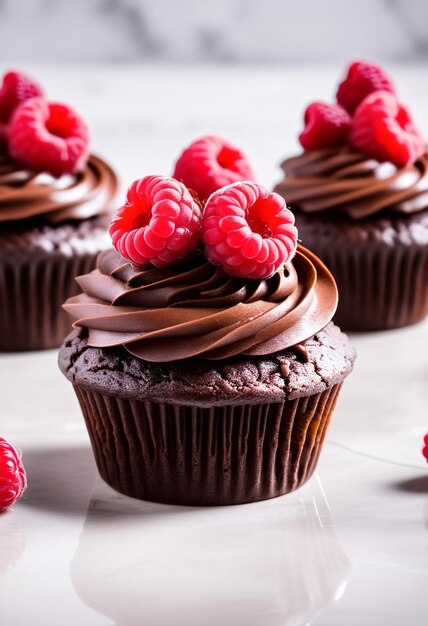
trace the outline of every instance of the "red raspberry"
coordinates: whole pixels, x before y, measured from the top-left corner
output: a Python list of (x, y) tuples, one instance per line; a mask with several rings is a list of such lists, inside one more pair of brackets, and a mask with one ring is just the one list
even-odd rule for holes
[(284, 199), (276, 193), (270, 193), (263, 187), (253, 182), (245, 181), (229, 185), (211, 195), (206, 204), (202, 222), (202, 236), (206, 246), (206, 256), (213, 264), (222, 266), (225, 272), (233, 276), (257, 279), (270, 277), (285, 263), (290, 261), (294, 255), (297, 243), (297, 230), (294, 224), (294, 214), (286, 208)]
[(428, 433), (427, 433), (424, 438), (424, 444), (425, 444), (423, 449), (422, 452), (428, 464)]
[(344, 81), (339, 85), (336, 97), (338, 103), (352, 115), (364, 98), (375, 91), (386, 91), (395, 94), (394, 86), (381, 67), (373, 64), (358, 61), (351, 64), (348, 70), (348, 73)]
[(351, 126), (350, 137), (350, 143), (360, 151), (380, 161), (389, 161), (399, 166), (404, 166), (417, 160), (425, 152), (424, 141), (414, 126), (407, 109), (398, 102), (395, 96), (387, 92), (376, 92), (366, 97), (355, 113)]
[(181, 181), (188, 187), (196, 191), (201, 199), (206, 199), (213, 192), (231, 183), (254, 178), (251, 168), (245, 157), (240, 150), (224, 140), (216, 136), (205, 136), (191, 143), (182, 153), (175, 165), (174, 178)]
[(40, 87), (28, 77), (18, 72), (9, 72), (4, 75), (2, 87), (0, 89), (0, 121), (7, 123), (10, 119), (13, 112), (19, 104), (31, 98), (43, 96), (43, 93)]
[(26, 487), (26, 477), (24, 468), (21, 462), (21, 456), (19, 452), (4, 439), (0, 437), (0, 512), (13, 505), (22, 495)]
[(118, 210), (109, 230), (114, 246), (121, 256), (128, 260), (137, 268), (149, 263), (158, 267), (170, 265), (182, 259), (196, 249), (199, 240), (201, 221), (201, 209), (191, 193), (183, 184), (172, 178), (163, 176), (148, 176), (136, 181), (129, 187), (125, 205)]
[(9, 150), (12, 157), (34, 170), (50, 172), (54, 177), (67, 173), (74, 173), (82, 169), (88, 157), (89, 134), (86, 124), (71, 108), (63, 104), (49, 103), (42, 98), (34, 98), (19, 105), (12, 117), (9, 127)]
[(340, 106), (327, 104), (320, 102), (314, 102), (309, 105), (306, 110), (304, 116), (305, 127), (299, 138), (300, 143), (305, 150), (315, 150), (319, 149), (340, 147), (346, 144), (348, 134), (350, 127), (351, 119), (347, 112)]

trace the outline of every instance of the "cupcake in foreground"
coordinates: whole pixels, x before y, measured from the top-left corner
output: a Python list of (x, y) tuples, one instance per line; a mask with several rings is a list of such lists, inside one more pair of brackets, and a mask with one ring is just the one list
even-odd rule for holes
[(0, 351), (16, 351), (58, 347), (70, 328), (69, 318), (61, 308), (64, 299), (76, 293), (75, 276), (94, 269), (98, 253), (110, 245), (106, 235), (112, 203), (118, 184), (116, 174), (106, 162), (88, 152), (89, 136), (85, 123), (69, 106), (45, 101), (40, 88), (28, 78), (14, 71), (5, 75), (0, 95), (0, 292), (2, 299), (0, 310)]
[(285, 178), (274, 190), (285, 197), (296, 215), (296, 221), (302, 241), (322, 259), (333, 273), (339, 289), (339, 305), (335, 321), (346, 330), (369, 331), (401, 327), (423, 320), (428, 312), (428, 155), (425, 143), (413, 123), (407, 109), (398, 102), (392, 82), (378, 66), (357, 62), (351, 65), (347, 76), (337, 90), (337, 104), (312, 103), (305, 112), (305, 127), (299, 138), (305, 152), (282, 163)]
[(62, 372), (72, 382), (82, 408), (100, 474), (108, 484), (123, 493), (141, 499), (187, 505), (220, 505), (244, 503), (275, 497), (296, 489), (309, 478), (315, 467), (342, 382), (352, 369), (355, 355), (345, 335), (331, 321), (336, 308), (337, 290), (331, 274), (313, 253), (296, 246), (297, 234), (293, 217), (281, 197), (250, 181), (233, 183), (211, 194), (202, 210), (196, 196), (180, 182), (168, 177), (150, 176), (135, 182), (129, 189), (127, 201), (109, 228), (115, 248), (100, 254), (96, 271), (78, 278), (83, 293), (68, 300), (64, 307), (74, 320), (75, 329), (60, 348), (59, 362)]

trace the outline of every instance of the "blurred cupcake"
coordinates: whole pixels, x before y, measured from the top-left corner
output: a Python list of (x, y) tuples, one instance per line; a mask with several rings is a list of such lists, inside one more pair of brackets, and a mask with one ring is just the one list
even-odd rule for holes
[[(211, 194), (202, 213), (196, 198), (182, 183), (167, 177), (149, 176), (131, 185), (126, 202), (109, 228), (115, 249), (101, 253), (96, 271), (77, 279), (84, 293), (67, 301), (65, 308), (75, 320), (75, 331), (64, 341), (59, 358), (60, 369), (74, 385), (87, 425), (100, 474), (109, 485), (130, 496), (159, 502), (192, 505), (236, 504), (271, 498), (293, 490), (306, 481), (314, 470), (342, 382), (351, 371), (355, 355), (345, 336), (330, 322), (337, 304), (336, 286), (330, 273), (312, 253), (296, 246), (297, 233), (293, 217), (281, 197), (252, 182), (237, 182)], [(205, 244), (204, 254), (197, 244), (201, 236)]]
[(296, 215), (296, 221), (302, 241), (323, 260), (335, 276), (339, 292), (339, 306), (334, 320), (346, 330), (369, 331), (401, 327), (423, 320), (428, 312), (428, 156), (425, 143), (413, 124), (407, 110), (397, 101), (391, 81), (378, 66), (357, 62), (352, 64), (337, 93), (337, 104), (312, 103), (305, 112), (305, 127), (299, 139), (304, 149), (303, 154), (285, 160), (282, 165), (285, 177), (274, 190), (286, 198)]
[(91, 270), (95, 265), (97, 255), (109, 245), (106, 229), (109, 221), (109, 214), (118, 184), (116, 174), (105, 161), (88, 153), (89, 135), (85, 123), (69, 106), (45, 101), (40, 88), (23, 75), (11, 71), (5, 77), (0, 93), (0, 134), (3, 152), (0, 156), (0, 291), (2, 295), (0, 307), (0, 351), (12, 351), (51, 348), (58, 346), (69, 331), (69, 321), (61, 307), (63, 300), (76, 293), (75, 276)]

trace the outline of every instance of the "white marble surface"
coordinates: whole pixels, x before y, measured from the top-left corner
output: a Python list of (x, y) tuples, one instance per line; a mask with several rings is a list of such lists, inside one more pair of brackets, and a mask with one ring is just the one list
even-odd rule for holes
[(356, 55), (391, 60), (426, 60), (428, 52), (428, 5), (426, 0), (360, 0), (354, 4), (338, 0), (220, 0), (39, 0), (3, 0), (0, 4), (0, 59), (63, 61), (126, 61), (162, 59), (176, 61), (255, 62), (304, 62), (336, 61)]
[[(354, 374), (345, 383), (315, 476), (299, 491), (274, 500), (245, 506), (204, 509), (173, 507), (135, 501), (115, 493), (98, 478), (84, 424), (70, 384), (57, 371), (55, 352), (0, 356), (0, 434), (22, 447), (30, 485), (23, 499), (0, 519), (0, 622), (2, 626), (201, 626), (362, 626), (423, 626), (428, 620), (428, 469), (421, 454), (422, 436), (428, 429), (428, 327), (427, 323), (402, 330), (351, 337), (359, 354)], [(91, 124), (94, 147), (117, 163), (125, 183), (142, 174), (170, 171), (172, 161), (185, 142), (203, 132), (219, 132), (243, 146), (253, 161), (260, 181), (270, 185), (278, 178), (277, 161), (296, 147), (295, 138), (303, 105), (308, 99), (330, 95), (337, 69), (286, 71), (248, 68), (244, 71), (200, 70), (152, 67), (123, 69), (30, 67), (53, 97), (76, 104)], [(404, 99), (411, 104), (421, 126), (428, 132), (426, 68), (391, 68)]]

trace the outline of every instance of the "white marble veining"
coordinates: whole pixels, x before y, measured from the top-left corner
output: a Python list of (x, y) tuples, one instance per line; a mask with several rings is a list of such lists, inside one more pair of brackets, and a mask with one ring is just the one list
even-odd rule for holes
[(390, 60), (426, 60), (428, 52), (428, 5), (425, 0), (361, 0), (352, 3), (341, 0), (305, 0), (298, 2), (291, 0), (99, 0), (3, 0), (0, 4), (0, 59), (59, 61), (133, 61), (147, 59), (166, 59), (171, 61), (264, 62), (306, 62), (337, 61), (357, 55)]
[[(0, 434), (22, 448), (30, 485), (23, 499), (0, 519), (0, 626), (246, 626), (379, 626), (426, 625), (428, 609), (428, 469), (421, 454), (422, 436), (428, 429), (428, 327), (427, 323), (396, 331), (351, 337), (359, 352), (355, 370), (344, 385), (315, 476), (299, 491), (271, 501), (235, 507), (183, 508), (135, 501), (115, 493), (98, 477), (78, 404), (70, 385), (57, 369), (55, 351), (0, 356)], [(243, 70), (198, 69), (154, 66), (145, 68), (59, 67), (29, 66), (29, 70), (44, 83), (50, 96), (75, 104), (90, 123), (94, 148), (117, 164), (125, 184), (146, 173), (171, 172), (172, 162), (184, 143), (204, 132), (218, 132), (243, 146), (254, 164), (259, 180), (269, 186), (277, 180), (279, 159), (295, 150), (303, 103), (315, 97), (329, 97), (338, 68), (266, 71), (256, 67)], [(426, 69), (391, 67), (390, 71), (423, 128), (428, 135)]]

